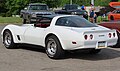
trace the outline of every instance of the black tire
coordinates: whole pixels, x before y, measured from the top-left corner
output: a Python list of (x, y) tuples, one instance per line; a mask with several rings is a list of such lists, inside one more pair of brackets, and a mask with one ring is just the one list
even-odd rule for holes
[(100, 49), (90, 49), (89, 52), (91, 54), (97, 54), (102, 50)]
[(111, 15), (110, 20), (114, 20), (114, 17), (112, 16)]
[(23, 19), (23, 24), (26, 24), (26, 19)]
[(64, 54), (64, 51), (57, 37), (53, 35), (49, 37), (46, 39), (46, 48), (45, 46), (46, 52), (48, 57), (54, 59), (62, 58)]
[(118, 41), (117, 39), (117, 44), (111, 47), (116, 48), (120, 48), (120, 33), (118, 32), (117, 31)]
[(5, 30), (7, 31), (4, 31), (3, 36), (3, 42), (4, 46), (8, 49), (13, 49), (17, 47), (13, 40), (13, 38), (12, 34), (9, 30)]

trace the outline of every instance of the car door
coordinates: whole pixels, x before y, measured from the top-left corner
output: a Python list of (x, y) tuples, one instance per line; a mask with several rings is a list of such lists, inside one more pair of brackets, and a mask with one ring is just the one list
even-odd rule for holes
[(24, 34), (25, 39), (25, 43), (32, 44), (38, 45), (36, 44), (41, 45), (42, 44), (42, 40), (44, 33), (44, 29), (46, 28), (42, 28), (34, 27), (32, 24), (26, 31)]
[[(38, 23), (32, 25), (26, 30), (24, 34), (25, 40), (26, 43), (38, 45), (44, 45), (44, 39), (46, 32), (46, 31), (48, 28), (50, 24), (50, 21), (47, 21), (49, 22), (45, 21), (44, 19), (40, 20), (42, 22)], [(46, 23), (47, 22), (47, 25), (46, 24)], [(48, 23), (49, 23), (49, 24), (48, 25)]]

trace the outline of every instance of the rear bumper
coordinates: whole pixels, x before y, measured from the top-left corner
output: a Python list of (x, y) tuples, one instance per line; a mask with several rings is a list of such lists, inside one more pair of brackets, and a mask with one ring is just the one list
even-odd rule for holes
[[(107, 48), (108, 46), (112, 46), (116, 44), (117, 43), (117, 39), (110, 39), (108, 40), (95, 41), (90, 41), (92, 42), (88, 41), (84, 42), (84, 48), (93, 48), (98, 49)], [(102, 42), (104, 42), (104, 47), (101, 47), (98, 45)]]
[[(71, 50), (84, 49), (93, 49), (91, 48), (97, 49), (101, 49), (109, 47), (107, 46), (112, 46), (116, 44), (117, 42), (117, 38), (113, 39), (105, 40), (100, 40), (96, 41), (98, 40), (94, 41), (84, 41), (82, 45), (76, 45), (78, 44), (74, 45), (76, 44), (72, 45), (71, 46), (71, 47), (64, 49), (67, 50)], [(102, 42), (104, 42), (104, 46), (102, 46), (98, 45)], [(78, 43), (78, 42), (77, 41), (77, 43)]]

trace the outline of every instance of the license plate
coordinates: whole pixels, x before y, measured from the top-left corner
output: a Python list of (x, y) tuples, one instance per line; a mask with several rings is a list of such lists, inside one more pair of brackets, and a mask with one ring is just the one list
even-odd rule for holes
[(98, 42), (98, 48), (105, 48), (105, 43), (106, 45), (105, 41), (100, 41), (102, 42)]

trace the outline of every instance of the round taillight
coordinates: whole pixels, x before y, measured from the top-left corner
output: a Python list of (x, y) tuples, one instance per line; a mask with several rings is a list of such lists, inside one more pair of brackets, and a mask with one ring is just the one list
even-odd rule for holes
[(113, 33), (114, 38), (115, 37), (115, 33)]
[(110, 39), (112, 35), (112, 34), (110, 32), (108, 35)]
[(91, 39), (93, 39), (93, 35), (91, 33), (90, 38)]
[(87, 40), (88, 36), (86, 35), (84, 35), (85, 40)]

